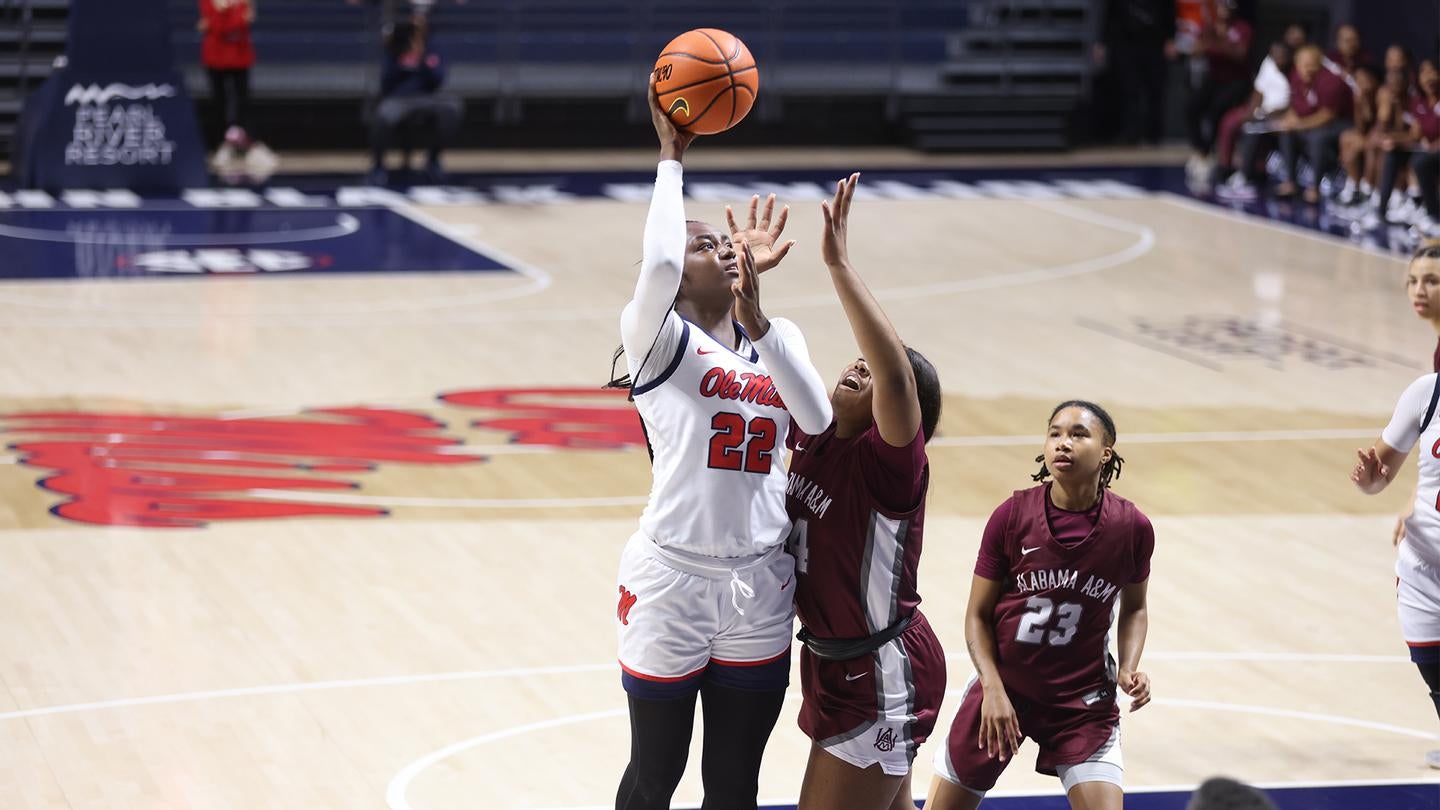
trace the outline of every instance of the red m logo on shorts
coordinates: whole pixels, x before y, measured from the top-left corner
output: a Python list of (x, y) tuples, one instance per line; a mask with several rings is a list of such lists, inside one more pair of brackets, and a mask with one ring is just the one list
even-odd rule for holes
[(617, 609), (617, 616), (623, 625), (628, 625), (628, 614), (636, 602), (638, 597), (629, 591), (623, 585), (619, 587), (619, 601)]

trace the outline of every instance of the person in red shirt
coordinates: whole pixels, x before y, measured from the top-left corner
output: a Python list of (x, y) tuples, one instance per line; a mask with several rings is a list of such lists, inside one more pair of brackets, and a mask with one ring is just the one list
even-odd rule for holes
[[(927, 810), (974, 810), (1028, 736), (1040, 746), (1037, 771), (1059, 777), (1073, 809), (1120, 810), (1123, 800), (1117, 689), (1131, 695), (1131, 712), (1150, 702), (1151, 679), (1138, 668), (1148, 629), (1146, 595), (1155, 535), (1149, 521), (1132, 503), (1108, 490), (1123, 461), (1115, 452), (1115, 422), (1101, 406), (1071, 399), (1053, 410), (1034, 488), (1018, 491), (994, 511), (983, 533), (965, 618), (966, 643), (977, 673), (966, 689), (944, 746), (938, 750)], [(1108, 649), (1108, 635), (1118, 629), (1118, 668)]]
[(253, 183), (263, 183), (278, 167), (279, 159), (264, 143), (255, 138), (250, 113), (250, 71), (255, 61), (255, 52), (251, 38), (251, 27), (256, 16), (253, 0), (199, 0), (200, 19), (196, 27), (203, 33), (202, 60), (210, 81), (212, 104), (221, 141), (212, 161), (212, 169), (229, 184), (246, 180)]
[[(1296, 53), (1294, 74), (1291, 79), (1290, 109), (1275, 125), (1287, 175), (1274, 191), (1277, 197), (1293, 196), (1297, 191), (1298, 159), (1303, 148), (1314, 171), (1313, 184), (1305, 190), (1306, 202), (1318, 202), (1318, 183), (1335, 165), (1340, 134), (1350, 127), (1353, 110), (1353, 96), (1350, 87), (1340, 78), (1323, 67), (1321, 53), (1317, 47), (1307, 46)], [(1246, 137), (1242, 164), (1256, 180), (1255, 154), (1260, 138)]]
[(1193, 176), (1209, 175), (1210, 167), (1209, 158), (1215, 145), (1221, 118), (1227, 111), (1243, 102), (1250, 91), (1249, 51), (1253, 40), (1253, 29), (1246, 21), (1236, 18), (1234, 0), (1222, 0), (1217, 5), (1215, 19), (1201, 31), (1197, 44), (1198, 54), (1204, 58), (1207, 69), (1205, 77), (1192, 93), (1187, 103), (1187, 116), (1192, 157), (1188, 167)]
[(250, 0), (199, 0), (200, 17), (197, 27), (203, 34), (201, 60), (207, 72), (220, 133), (226, 133), (233, 125), (249, 131), (249, 75), (255, 61), (255, 53), (251, 38), (251, 27), (255, 18), (255, 9)]
[(1353, 81), (1355, 71), (1363, 64), (1372, 64), (1371, 55), (1364, 50), (1360, 33), (1354, 25), (1343, 24), (1337, 27), (1335, 34), (1334, 47), (1322, 60), (1322, 64), (1333, 73), (1349, 82)]
[(938, 424), (942, 391), (933, 365), (904, 343), (850, 262), (847, 243), (848, 217), (859, 174), (838, 183), (834, 198), (822, 207), (825, 223), (821, 252), (862, 356), (848, 366), (830, 396), (835, 420), (817, 436), (793, 427), (786, 507), (794, 524), (788, 545), (796, 561), (795, 607), (802, 624), (801, 680), (804, 699), (798, 725), (813, 740), (799, 798), (800, 810), (843, 807), (853, 810), (913, 809), (911, 766), (917, 749), (934, 728), (947, 681), (944, 652), (934, 631), (918, 608), (917, 571), (922, 546), (929, 468), (925, 447)]

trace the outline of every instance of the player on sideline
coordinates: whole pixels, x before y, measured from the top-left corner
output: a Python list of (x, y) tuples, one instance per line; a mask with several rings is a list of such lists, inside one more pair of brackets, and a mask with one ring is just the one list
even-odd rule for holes
[(833, 200), (823, 203), (822, 255), (863, 357), (847, 367), (830, 396), (836, 420), (818, 435), (795, 431), (786, 506), (795, 523), (789, 544), (797, 565), (796, 606), (802, 625), (801, 681), (804, 700), (798, 724), (813, 741), (799, 800), (800, 810), (844, 807), (850, 810), (914, 809), (909, 775), (916, 750), (933, 728), (946, 685), (943, 648), (918, 607), (916, 573), (920, 553), (929, 468), (925, 449), (940, 416), (941, 390), (935, 370), (923, 356), (905, 346), (849, 260), (847, 241), (848, 217), (859, 174), (839, 182)]
[[(1440, 421), (1435, 420), (1436, 403), (1440, 398), (1440, 375), (1430, 373), (1415, 380), (1400, 397), (1391, 420), (1370, 450), (1357, 450), (1359, 458), (1349, 478), (1365, 495), (1382, 492), (1394, 479), (1410, 450), (1419, 442), (1422, 448), (1418, 463), (1418, 482), (1410, 513), (1402, 518), (1402, 525), (1396, 533), (1397, 610), (1401, 629), (1412, 659), (1428, 687), (1431, 700), (1440, 715), (1440, 504)], [(1426, 761), (1433, 768), (1440, 768), (1440, 750), (1427, 752)]]
[[(1424, 241), (1416, 248), (1407, 269), (1406, 291), (1412, 307), (1418, 317), (1429, 322), (1436, 333), (1440, 336), (1440, 239)], [(1398, 546), (1404, 534), (1406, 521), (1410, 516), (1414, 500), (1413, 496), (1408, 503), (1406, 511), (1398, 517), (1393, 531), (1392, 544)], [(1432, 370), (1440, 373), (1440, 340), (1437, 344), (1432, 361)]]
[(744, 241), (738, 254), (730, 237), (705, 223), (685, 220), (681, 186), (683, 153), (695, 136), (678, 131), (658, 103), (652, 75), (649, 102), (660, 145), (660, 163), (644, 236), (643, 260), (634, 295), (621, 315), (622, 346), (636, 403), (653, 453), (653, 485), (640, 525), (621, 554), (616, 632), (631, 725), (631, 755), (616, 796), (619, 810), (666, 808), (685, 769), (698, 694), (704, 715), (702, 773), (706, 808), (755, 808), (761, 756), (781, 709), (789, 679), (794, 561), (783, 547), (791, 525), (784, 506), (784, 442), (792, 421), (815, 433), (831, 422), (831, 408), (800, 331), (790, 321), (766, 318), (759, 305), (758, 273), (776, 264), (788, 249), (763, 238)]
[[(1123, 460), (1114, 452), (1115, 422), (1102, 407), (1086, 401), (1066, 401), (1053, 410), (1036, 481), (1055, 481), (1017, 492), (994, 511), (983, 533), (965, 619), (966, 644), (977, 673), (966, 689), (945, 745), (936, 752), (935, 775), (925, 810), (969, 810), (978, 806), (1027, 736), (1040, 744), (1037, 771), (1060, 777), (1072, 808), (1079, 810), (1119, 810), (1123, 804), (1121, 748), (1116, 686), (1132, 697), (1131, 712), (1149, 703), (1152, 688), (1147, 674), (1137, 671), (1148, 628), (1146, 594), (1154, 536), (1150, 522), (1133, 504), (1107, 490), (1112, 477), (1118, 477)], [(1109, 632), (1118, 624), (1119, 671), (1107, 648)]]

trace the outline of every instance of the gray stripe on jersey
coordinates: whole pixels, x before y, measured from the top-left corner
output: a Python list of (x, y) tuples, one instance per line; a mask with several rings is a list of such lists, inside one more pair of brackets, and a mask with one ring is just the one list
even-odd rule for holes
[(872, 511), (867, 536), (865, 563), (862, 569), (862, 584), (865, 588), (864, 601), (869, 632), (874, 634), (892, 625), (898, 618), (898, 591), (903, 570), (903, 543), (908, 531), (908, 521), (894, 520)]
[(867, 732), (876, 725), (874, 721), (869, 721), (849, 731), (818, 741), (817, 745), (822, 748), (837, 745), (858, 737)]

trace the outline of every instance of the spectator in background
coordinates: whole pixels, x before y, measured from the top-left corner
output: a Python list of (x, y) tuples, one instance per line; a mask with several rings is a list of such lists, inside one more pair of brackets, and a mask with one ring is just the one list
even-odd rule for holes
[(1262, 791), (1232, 779), (1221, 777), (1212, 777), (1201, 784), (1190, 798), (1185, 810), (1277, 810), (1276, 806)]
[(1392, 209), (1390, 205), (1393, 190), (1398, 182), (1404, 182), (1409, 173), (1410, 150), (1420, 139), (1415, 123), (1411, 73), (1408, 62), (1387, 71), (1385, 83), (1378, 91), (1376, 105), (1376, 123), (1367, 143), (1369, 151), (1368, 160), (1372, 172), (1379, 175), (1370, 204), (1377, 221), (1397, 221), (1410, 218), (1419, 208), (1407, 200), (1400, 208)]
[[(1234, 168), (1234, 146), (1246, 123), (1261, 123), (1278, 119), (1288, 109), (1290, 97), (1290, 84), (1289, 73), (1293, 64), (1293, 52), (1283, 41), (1272, 44), (1253, 81), (1253, 91), (1249, 101), (1230, 110), (1221, 121), (1217, 135), (1215, 157), (1217, 164), (1214, 179), (1218, 180), (1231, 173)], [(1234, 184), (1243, 186), (1245, 179), (1244, 171), (1233, 174)]]
[(1324, 66), (1333, 73), (1345, 80), (1354, 89), (1354, 75), (1360, 65), (1373, 63), (1368, 54), (1363, 51), (1361, 38), (1358, 30), (1354, 25), (1344, 24), (1336, 29), (1334, 47), (1323, 61)]
[(1175, 58), (1175, 0), (1106, 0), (1103, 21), (1102, 45), (1097, 43), (1094, 56), (1098, 64), (1108, 65), (1120, 82), (1122, 103), (1122, 139), (1128, 143), (1158, 143), (1162, 133), (1167, 60)]
[(442, 150), (452, 142), (458, 131), (464, 107), (460, 98), (440, 92), (446, 77), (446, 67), (440, 56), (428, 47), (428, 31), (422, 16), (413, 21), (401, 21), (394, 26), (386, 42), (386, 59), (382, 75), (380, 100), (373, 114), (372, 127), (372, 156), (371, 183), (383, 185), (388, 179), (384, 166), (384, 154), (394, 135), (403, 127), (423, 127), (428, 129), (429, 141), (426, 173), (430, 182), (440, 182), (444, 176), (440, 158)]
[(1440, 237), (1440, 68), (1434, 60), (1424, 60), (1419, 69), (1419, 89), (1412, 102), (1412, 113), (1416, 140), (1412, 166), (1423, 200), (1424, 216), (1415, 226), (1419, 236), (1430, 238)]
[[(1311, 183), (1304, 191), (1304, 200), (1313, 203), (1319, 200), (1318, 184), (1335, 163), (1339, 134), (1351, 126), (1354, 100), (1349, 86), (1340, 78), (1323, 67), (1321, 52), (1316, 46), (1305, 46), (1295, 56), (1295, 73), (1291, 79), (1290, 109), (1276, 124), (1286, 175), (1274, 191), (1277, 197), (1293, 196), (1298, 188), (1298, 159), (1303, 148), (1313, 171)], [(1245, 163), (1246, 168), (1254, 166), (1252, 153)], [(1255, 140), (1247, 139), (1247, 145)]]
[(1341, 166), (1347, 178), (1340, 194), (1340, 202), (1344, 205), (1354, 205), (1368, 198), (1373, 191), (1377, 179), (1372, 175), (1376, 168), (1370, 159), (1373, 148), (1371, 134), (1376, 122), (1377, 97), (1380, 87), (1380, 77), (1374, 69), (1368, 66), (1361, 66), (1356, 73), (1356, 88), (1354, 92), (1354, 126), (1340, 135), (1339, 145)]
[(1205, 76), (1188, 101), (1186, 111), (1192, 155), (1186, 167), (1190, 178), (1197, 181), (1209, 177), (1213, 169), (1210, 157), (1215, 144), (1221, 119), (1227, 111), (1244, 101), (1250, 87), (1248, 62), (1253, 30), (1249, 23), (1235, 17), (1235, 0), (1219, 0), (1215, 10), (1215, 18), (1200, 30), (1195, 54), (1206, 62)]
[(199, 19), (196, 27), (202, 34), (201, 61), (208, 74), (218, 131), (222, 133), (222, 142), (212, 162), (213, 167), (226, 181), (235, 182), (248, 175), (253, 181), (262, 182), (274, 171), (277, 161), (273, 153), (262, 143), (253, 140), (251, 134), (249, 74), (256, 58), (249, 30), (256, 16), (252, 0), (199, 0)]
[(1289, 48), (1292, 54), (1309, 43), (1308, 33), (1304, 27), (1298, 23), (1292, 23), (1286, 27), (1285, 31), (1282, 38), (1283, 43)]

